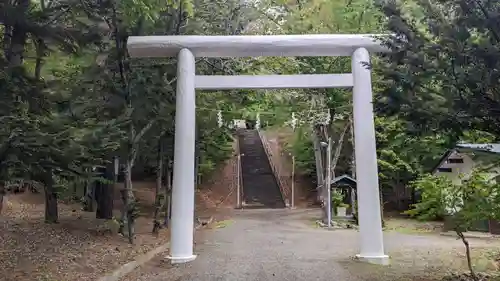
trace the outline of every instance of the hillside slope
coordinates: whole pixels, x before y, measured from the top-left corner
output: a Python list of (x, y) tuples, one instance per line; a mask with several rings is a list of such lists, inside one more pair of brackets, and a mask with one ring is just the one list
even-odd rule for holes
[[(279, 172), (281, 180), (284, 184), (284, 188), (287, 189), (288, 194), (291, 194), (292, 182), (292, 173), (293, 169), (292, 164), (293, 162), (291, 153), (286, 150), (287, 144), (291, 143), (293, 138), (293, 130), (286, 128), (271, 128), (261, 132), (268, 142), (268, 143), (272, 153), (271, 156), (271, 160)], [(311, 179), (301, 174), (300, 171), (295, 171), (294, 181), (295, 191), (295, 207), (307, 207), (315, 205), (316, 192), (316, 188)]]

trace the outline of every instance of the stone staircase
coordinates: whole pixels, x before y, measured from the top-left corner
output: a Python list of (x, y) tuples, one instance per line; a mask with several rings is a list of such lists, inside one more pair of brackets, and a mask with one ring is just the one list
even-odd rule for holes
[(285, 208), (284, 200), (274, 174), (271, 167), (259, 134), (257, 130), (240, 129), (238, 132), (239, 148), (242, 155), (241, 160), (241, 164), (243, 188), (242, 196), (243, 208)]

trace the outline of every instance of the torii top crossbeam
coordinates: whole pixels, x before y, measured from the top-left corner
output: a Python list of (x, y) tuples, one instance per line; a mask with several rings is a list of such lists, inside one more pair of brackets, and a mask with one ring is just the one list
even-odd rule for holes
[(189, 49), (197, 57), (248, 57), (271, 56), (351, 56), (354, 51), (359, 48), (364, 48), (371, 52), (386, 52), (387, 50), (376, 38), (382, 36), (373, 34), (330, 34), (326, 35), (318, 34), (316, 35), (256, 35), (226, 36), (133, 36), (128, 38), (128, 52), (133, 57), (175, 57), (181, 49)]

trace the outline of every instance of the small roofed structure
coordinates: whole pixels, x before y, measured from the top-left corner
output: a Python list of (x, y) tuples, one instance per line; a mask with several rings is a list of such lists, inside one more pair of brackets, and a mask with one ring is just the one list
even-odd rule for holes
[(355, 179), (347, 175), (341, 175), (343, 176), (336, 177), (333, 179), (332, 179), (331, 183), (332, 187), (338, 188), (345, 187), (347, 186), (355, 189), (357, 184)]
[(343, 195), (343, 203), (350, 206), (347, 209), (347, 215), (353, 215), (353, 208), (356, 198), (356, 194), (357, 184), (356, 180), (351, 177), (347, 175), (341, 175), (343, 176), (335, 177), (331, 182), (331, 188), (339, 190)]

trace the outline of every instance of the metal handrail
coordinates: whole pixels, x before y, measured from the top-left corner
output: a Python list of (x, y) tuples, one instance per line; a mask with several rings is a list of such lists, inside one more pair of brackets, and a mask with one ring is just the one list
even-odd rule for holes
[(272, 152), (266, 138), (263, 136), (260, 130), (257, 130), (258, 132), (259, 137), (262, 143), (272, 171), (277, 181), (282, 197), (282, 198), (285, 203), (288, 208), (289, 206), (288, 193), (279, 171), (276, 166), (275, 166), (271, 156)]
[(242, 153), (241, 155), (239, 139), (237, 136), (236, 141), (236, 148), (235, 146), (236, 154), (236, 172), (236, 198), (237, 196), (236, 208), (242, 208), (243, 204), (243, 181), (242, 176), (241, 159)]
[(239, 139), (237, 141), (237, 154), (238, 152), (237, 161), (237, 165), (238, 181), (237, 185), (238, 189), (238, 208), (242, 208), (243, 206), (244, 191), (243, 186), (242, 164), (241, 158), (242, 154), (241, 153)]

